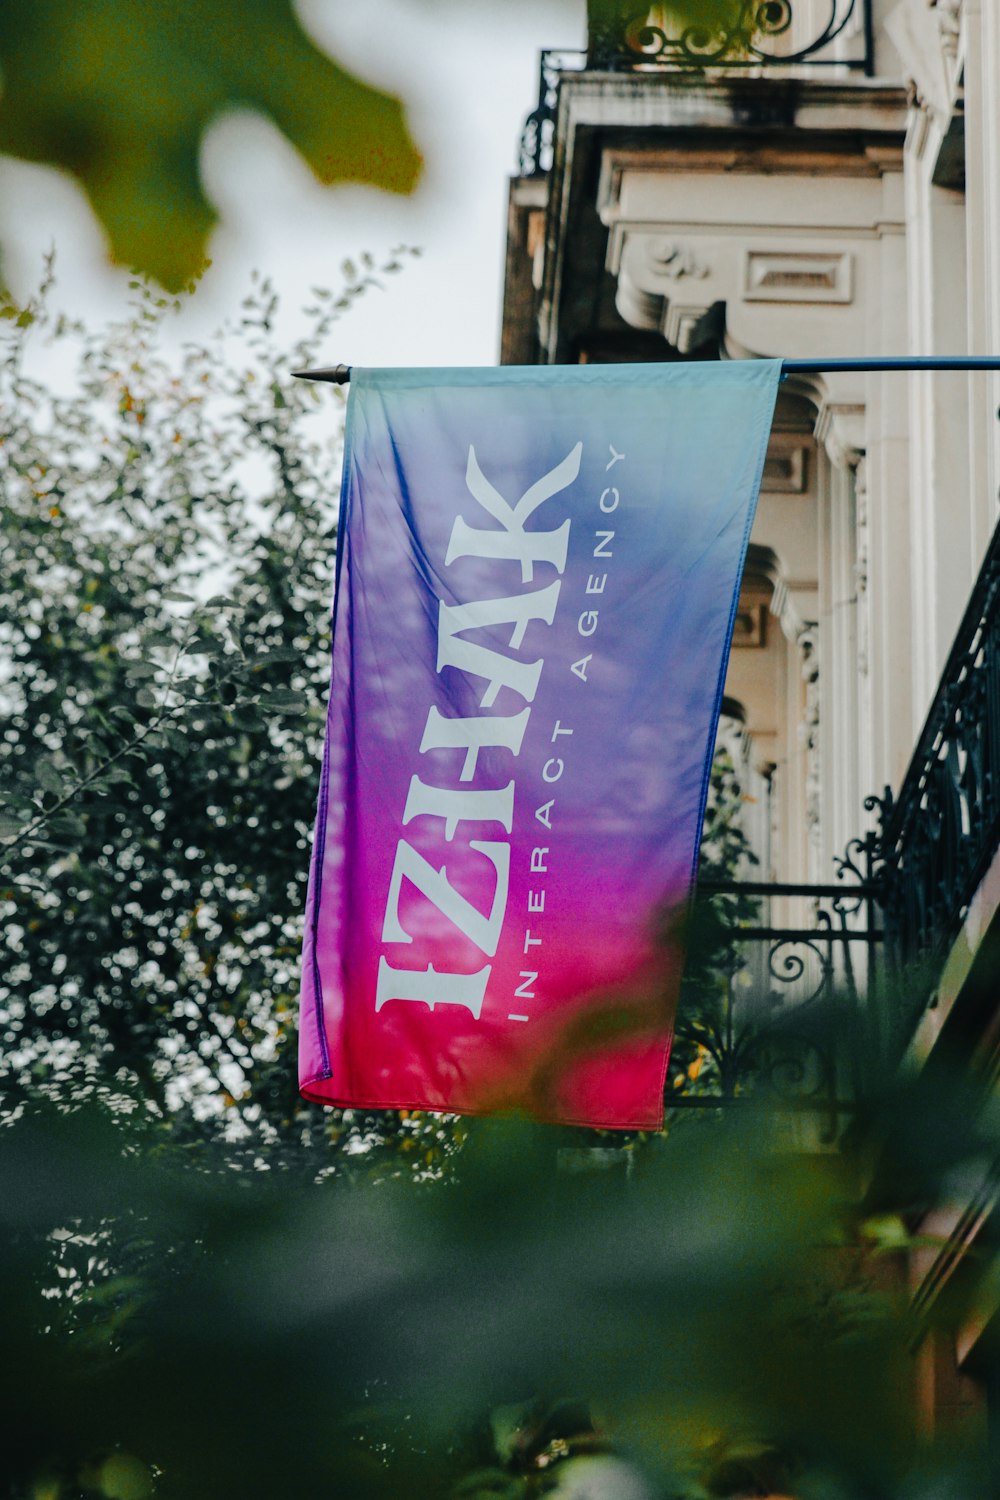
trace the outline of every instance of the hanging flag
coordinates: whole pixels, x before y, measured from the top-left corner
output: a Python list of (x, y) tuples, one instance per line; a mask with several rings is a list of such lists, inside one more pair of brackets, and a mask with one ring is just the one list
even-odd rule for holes
[(334, 609), (332, 689), (306, 917), (300, 1035), (300, 1087), (307, 1098), (329, 1104), (478, 1113), (518, 1104), (554, 1121), (616, 1128), (659, 1127), (678, 967), (669, 914), (684, 911), (693, 882), (734, 612), (780, 373), (780, 361), (438, 370), (355, 370), (349, 400)]

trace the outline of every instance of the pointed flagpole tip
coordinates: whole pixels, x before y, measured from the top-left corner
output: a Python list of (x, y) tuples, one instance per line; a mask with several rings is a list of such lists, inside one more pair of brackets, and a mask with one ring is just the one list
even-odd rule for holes
[(323, 381), (340, 385), (349, 383), (351, 375), (351, 368), (343, 363), (336, 366), (310, 370), (300, 370), (291, 372), (294, 378), (318, 381)]

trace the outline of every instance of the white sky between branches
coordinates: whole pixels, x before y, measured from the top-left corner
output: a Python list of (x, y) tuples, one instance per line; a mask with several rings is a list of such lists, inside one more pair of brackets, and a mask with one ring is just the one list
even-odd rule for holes
[[(279, 293), (289, 340), (299, 327), (297, 313), (314, 285), (339, 285), (341, 262), (368, 250), (379, 260), (397, 243), (416, 245), (424, 252), (380, 292), (367, 293), (335, 328), (327, 361), (364, 365), (491, 365), (497, 360), (508, 175), (515, 169), (521, 125), (536, 103), (539, 49), (583, 46), (585, 31), (584, 0), (299, 0), (299, 17), (318, 43), (364, 80), (400, 95), (407, 107), (411, 131), (426, 160), (422, 183), (409, 199), (354, 185), (324, 190), (272, 125), (249, 113), (236, 113), (213, 127), (204, 145), (202, 167), (206, 190), (223, 215), (210, 249), (212, 262), (178, 330), (188, 337), (204, 336), (227, 315), (235, 315), (254, 267), (272, 276)], [(0, 216), (5, 244), (5, 273), (15, 294), (25, 295), (36, 282), (45, 250), (56, 246), (59, 306), (95, 324), (122, 315), (128, 277), (106, 265), (101, 234), (78, 187), (60, 173), (0, 159)]]

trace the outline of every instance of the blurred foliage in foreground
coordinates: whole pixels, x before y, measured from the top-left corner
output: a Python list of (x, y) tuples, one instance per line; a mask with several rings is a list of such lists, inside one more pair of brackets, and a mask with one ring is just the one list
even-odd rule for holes
[[(251, 287), (237, 324), (206, 343), (169, 353), (170, 322), (179, 304), (136, 283), (133, 316), (99, 333), (60, 317), (50, 279), (14, 323), (0, 324), (0, 709), (5, 720), (0, 752), (0, 1112), (38, 1090), (63, 1101), (93, 1094), (154, 1113), (166, 1133), (191, 1147), (224, 1136), (232, 1156), (312, 1175), (322, 1168), (369, 1170), (384, 1143), (402, 1170), (429, 1171), (453, 1145), (454, 1131), (437, 1120), (327, 1113), (296, 1096), (294, 1053), (299, 952), (327, 691), (342, 393), (291, 379), (290, 370), (319, 361), (331, 324), (354, 300), (400, 269), (410, 251), (346, 266), (341, 289), (316, 288), (306, 336), (291, 350), (273, 335), (274, 296), (264, 280)], [(38, 347), (57, 376), (38, 379)]]
[(290, 0), (129, 0), (80, 5), (73, 0), (5, 0), (0, 9), (0, 152), (67, 170), (80, 182), (107, 234), (112, 258), (177, 291), (203, 269), (209, 235), (217, 217), (202, 188), (199, 159), (203, 134), (226, 110), (255, 109), (276, 125), (324, 184), (354, 180), (401, 193), (413, 189), (422, 163), (407, 130), (399, 101), (360, 81), (317, 48), (302, 28)]
[[(94, 1106), (71, 1114), (28, 1107), (0, 1132), (0, 1275), (4, 1289), (0, 1374), (7, 1494), (21, 1500), (61, 1500), (98, 1494), (125, 1500), (307, 1495), (368, 1500), (523, 1500), (544, 1493), (580, 1500), (706, 1500), (707, 1496), (794, 1495), (797, 1500), (974, 1500), (989, 1491), (958, 1454), (922, 1450), (909, 1429), (906, 1297), (888, 1272), (907, 1235), (898, 1216), (863, 1218), (850, 1159), (783, 1154), (750, 1113), (675, 1133), (635, 1152), (632, 1172), (567, 1171), (556, 1166), (557, 1131), (507, 1122), (475, 1123), (447, 1178), (362, 1183), (335, 1176), (305, 1189), (285, 1175), (234, 1171), (220, 1159), (186, 1167), (140, 1117), (115, 1123)], [(899, 1097), (892, 1108), (911, 1195), (935, 1194), (996, 1146), (996, 1120), (974, 1133), (945, 1093), (941, 1105)]]

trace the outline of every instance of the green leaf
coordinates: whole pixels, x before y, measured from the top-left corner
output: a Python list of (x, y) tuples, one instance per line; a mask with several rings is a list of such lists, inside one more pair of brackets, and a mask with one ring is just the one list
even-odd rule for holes
[(0, 839), (8, 839), (16, 836), (24, 825), (22, 820), (5, 813), (0, 813)]
[(62, 841), (67, 840), (75, 841), (83, 837), (86, 833), (86, 825), (80, 817), (68, 811), (64, 811), (51, 819), (45, 827), (45, 832), (50, 838)]
[(158, 701), (156, 696), (149, 688), (141, 688), (136, 695), (136, 701), (140, 706), (148, 708), (156, 706)]
[(237, 727), (248, 731), (257, 731), (265, 726), (266, 721), (262, 715), (254, 706), (247, 704), (240, 704), (232, 710), (232, 720)]
[(163, 599), (170, 602), (195, 603), (194, 597), (180, 590), (174, 589), (165, 589), (162, 594)]
[(45, 790), (57, 794), (61, 794), (64, 786), (64, 781), (62, 776), (49, 759), (40, 759), (36, 764), (35, 773), (38, 784)]
[(138, 1459), (126, 1453), (115, 1453), (104, 1460), (97, 1475), (99, 1492), (108, 1500), (144, 1500), (153, 1493), (152, 1479), (148, 1467)]
[(176, 0), (103, 0), (99, 5), (80, 5), (74, 0), (5, 0), (0, 9), (0, 69), (5, 84), (0, 119), (0, 151), (67, 170), (82, 185), (108, 235), (113, 260), (151, 275), (169, 290), (178, 290), (204, 269), (209, 236), (217, 217), (202, 188), (199, 159), (204, 131), (233, 107), (255, 110), (278, 126), (323, 183), (358, 181), (401, 193), (413, 190), (421, 165), (397, 100), (362, 83), (319, 50), (300, 27), (290, 0)]
[(262, 697), (260, 701), (260, 708), (273, 712), (302, 712), (308, 709), (310, 703), (303, 695), (292, 690), (284, 689), (274, 689)]
[(275, 663), (282, 663), (294, 661), (301, 661), (303, 653), (295, 649), (282, 647), (254, 654), (248, 660), (248, 664), (252, 666), (260, 666)]

